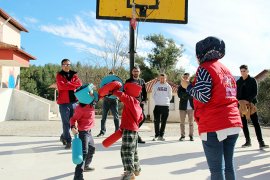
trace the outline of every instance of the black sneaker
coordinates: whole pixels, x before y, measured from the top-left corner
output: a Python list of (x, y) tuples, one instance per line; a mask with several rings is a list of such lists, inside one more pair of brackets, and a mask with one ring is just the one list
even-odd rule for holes
[(74, 176), (74, 179), (72, 180), (84, 180), (82, 173), (81, 175)]
[(259, 143), (261, 145), (259, 146), (261, 150), (266, 149), (264, 148), (269, 148), (269, 145), (267, 145), (263, 142), (265, 141), (263, 141)]
[(242, 149), (243, 148), (251, 147), (251, 143), (250, 142), (246, 142), (246, 143), (242, 145)]
[(65, 149), (71, 149), (71, 143), (67, 143), (65, 147)]
[(104, 136), (104, 134), (105, 133), (101, 132), (96, 136), (99, 137)]
[(184, 141), (185, 140), (185, 136), (181, 136), (179, 140), (180, 141)]
[(63, 135), (60, 136), (60, 140), (64, 146), (65, 144), (66, 146), (67, 142), (64, 138)]
[(194, 140), (193, 136), (188, 136), (190, 137), (190, 141), (194, 141)]
[(84, 168), (84, 172), (94, 171), (95, 169), (95, 168), (87, 166)]
[(138, 143), (145, 144), (146, 142), (142, 140), (142, 139), (139, 135), (138, 138)]

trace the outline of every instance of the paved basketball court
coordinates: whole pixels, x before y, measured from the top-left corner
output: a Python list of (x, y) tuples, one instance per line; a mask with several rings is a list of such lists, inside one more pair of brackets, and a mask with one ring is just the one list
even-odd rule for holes
[[(73, 179), (74, 167), (71, 158), (71, 150), (67, 150), (60, 144), (58, 135), (62, 124), (58, 121), (35, 122), (23, 121), (0, 122), (2, 129), (0, 133), (0, 179), (16, 180), (18, 179), (41, 180)], [(139, 180), (165, 180), (185, 180), (193, 179), (200, 180), (209, 179), (209, 173), (202, 148), (200, 140), (197, 136), (194, 142), (187, 141), (179, 142), (178, 130), (179, 124), (173, 123), (168, 124), (165, 142), (156, 141), (156, 142), (151, 141), (153, 137), (152, 123), (146, 123), (143, 127), (140, 133), (147, 142), (146, 144), (139, 145), (139, 154), (142, 170), (141, 175), (135, 178)], [(268, 180), (270, 173), (270, 149), (263, 151), (259, 151), (255, 136), (252, 138), (253, 147), (245, 149), (239, 148), (244, 141), (242, 133), (237, 144), (235, 159), (238, 179), (245, 179)], [(110, 148), (106, 149), (101, 145), (103, 138), (95, 138), (95, 141), (97, 150), (92, 164), (96, 171), (84, 173), (85, 179), (100, 180), (119, 180), (123, 170), (120, 155), (120, 141)], [(270, 142), (270, 129), (263, 129), (265, 140), (268, 145)], [(107, 122), (108, 128), (108, 136), (113, 130), (112, 119)], [(93, 131), (93, 135), (98, 134), (99, 128), (99, 120)], [(249, 128), (253, 134), (253, 128)]]

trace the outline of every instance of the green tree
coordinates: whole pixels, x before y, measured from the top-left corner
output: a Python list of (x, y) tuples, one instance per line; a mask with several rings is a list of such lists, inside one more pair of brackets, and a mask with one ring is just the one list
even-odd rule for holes
[(147, 82), (151, 80), (156, 77), (159, 73), (158, 69), (156, 68), (152, 68), (146, 65), (145, 62), (145, 58), (140, 56), (137, 53), (135, 56), (135, 64), (139, 66), (141, 70), (141, 74), (140, 77), (144, 79), (146, 83)]
[(159, 70), (159, 72), (166, 73), (170, 70), (175, 69), (175, 66), (179, 58), (181, 57), (184, 50), (182, 45), (181, 44), (178, 48), (173, 39), (168, 39), (163, 36), (164, 35), (158, 34), (154, 34), (146, 37), (145, 36), (145, 40), (150, 41), (154, 44), (154, 47), (148, 55), (148, 59), (147, 59), (150, 64), (150, 68), (155, 68)]
[(268, 77), (259, 83), (258, 94), (257, 99), (258, 97), (258, 101), (257, 105), (258, 109), (258, 113), (261, 118), (262, 122), (265, 124), (269, 124), (270, 122), (270, 95), (269, 91), (270, 87), (270, 76), (268, 76)]
[(54, 99), (54, 89), (48, 87), (51, 85), (56, 82), (55, 81), (55, 77), (58, 70), (59, 72), (60, 66), (58, 65), (51, 64), (47, 64), (44, 66), (37, 66), (33, 65), (28, 68), (21, 68), (20, 87), (21, 89), (39, 96), (52, 100)]

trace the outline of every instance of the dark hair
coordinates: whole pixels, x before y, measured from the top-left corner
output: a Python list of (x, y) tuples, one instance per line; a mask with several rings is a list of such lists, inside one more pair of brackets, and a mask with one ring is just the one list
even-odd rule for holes
[(240, 71), (241, 69), (245, 69), (248, 70), (248, 66), (246, 65), (241, 65), (240, 67)]
[(81, 103), (78, 104), (82, 107), (84, 107), (88, 104)]
[(61, 65), (63, 65), (63, 63), (68, 61), (69, 62), (71, 61), (68, 59), (64, 59), (61, 61)]
[(140, 67), (139, 66), (135, 66), (132, 68), (132, 70), (137, 69), (135, 70), (140, 70)]
[(114, 71), (113, 70), (109, 72), (110, 75), (114, 75)]
[(188, 73), (184, 73), (184, 75), (189, 75), (187, 76), (191, 75)]
[(160, 73), (160, 76), (162, 76), (166, 77), (166, 74), (164, 73)]

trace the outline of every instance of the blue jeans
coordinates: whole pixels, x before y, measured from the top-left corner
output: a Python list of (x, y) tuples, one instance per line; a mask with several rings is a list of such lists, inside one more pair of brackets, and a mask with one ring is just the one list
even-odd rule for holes
[[(233, 161), (235, 143), (236, 143), (238, 136), (238, 134), (228, 136), (227, 138), (220, 142), (219, 142), (217, 138), (217, 134), (214, 132), (209, 132), (211, 133), (207, 133), (207, 141), (202, 141), (203, 146), (207, 161), (211, 174), (211, 180), (234, 180), (236, 179), (235, 175), (234, 164), (234, 159)], [(224, 172), (225, 169), (225, 174)]]
[(59, 104), (59, 109), (62, 121), (62, 125), (63, 131), (62, 135), (65, 140), (68, 142), (66, 143), (71, 143), (71, 138), (69, 130), (70, 130), (70, 119), (73, 115), (75, 103), (68, 103), (66, 104)]
[(119, 128), (119, 123), (118, 106), (118, 101), (117, 99), (113, 99), (106, 97), (105, 97), (103, 101), (102, 113), (101, 126), (101, 130), (100, 132), (104, 134), (105, 134), (106, 130), (106, 122), (109, 109), (112, 113), (114, 118), (115, 131), (117, 131)]

